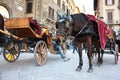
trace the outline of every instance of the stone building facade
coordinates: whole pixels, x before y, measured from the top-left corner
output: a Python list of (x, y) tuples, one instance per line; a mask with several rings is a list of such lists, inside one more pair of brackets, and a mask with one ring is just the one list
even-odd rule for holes
[[(73, 1), (74, 0), (0, 0), (0, 12), (5, 11), (5, 10), (7, 11), (3, 13), (3, 15), (5, 18), (17, 18), (28, 17), (32, 17), (37, 20), (40, 24), (44, 24), (49, 27), (54, 27), (55, 25), (56, 20), (58, 19), (56, 11), (57, 12), (59, 12), (63, 14), (67, 12), (66, 11), (68, 8), (71, 14), (78, 13), (80, 13), (80, 11)], [(7, 17), (6, 16), (7, 13)], [(3, 8), (5, 9), (2, 9)]]
[(96, 17), (101, 19), (102, 17), (102, 19), (109, 27), (117, 30), (120, 31), (120, 0), (94, 0), (94, 5), (95, 15)]

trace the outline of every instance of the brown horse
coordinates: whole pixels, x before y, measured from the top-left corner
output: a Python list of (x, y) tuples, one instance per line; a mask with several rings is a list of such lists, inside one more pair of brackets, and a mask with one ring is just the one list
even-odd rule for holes
[[(89, 61), (89, 67), (88, 72), (92, 72), (93, 71), (92, 62), (92, 52), (93, 54), (92, 50), (93, 52), (92, 48), (93, 44), (95, 46), (99, 46), (99, 37), (97, 32), (99, 31), (95, 31), (94, 25), (93, 24), (87, 16), (88, 15), (82, 14), (84, 13), (77, 14), (69, 15), (68, 11), (67, 14), (63, 15), (60, 15), (58, 12), (59, 19), (56, 23), (56, 27), (58, 30), (58, 32), (63, 34), (67, 37), (69, 35), (75, 36), (74, 37), (75, 41), (77, 46), (78, 46), (79, 54), (79, 64), (76, 70), (77, 71), (81, 71), (83, 65), (82, 52), (82, 43), (86, 43), (87, 45), (88, 52), (87, 53)], [(98, 51), (101, 48), (97, 47), (96, 47)], [(98, 61), (99, 63), (99, 60)]]
[[(4, 34), (0, 33), (0, 46), (4, 46), (4, 45), (6, 42), (6, 36)], [(4, 19), (2, 15), (0, 13), (0, 29), (3, 30), (4, 30)]]
[(0, 29), (4, 30), (4, 19), (2, 15), (0, 13)]

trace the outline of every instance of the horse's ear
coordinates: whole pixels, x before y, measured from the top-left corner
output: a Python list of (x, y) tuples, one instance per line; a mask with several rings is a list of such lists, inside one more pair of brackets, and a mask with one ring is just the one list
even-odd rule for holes
[(58, 12), (56, 12), (59, 18), (62, 18), (62, 14), (61, 14)]
[(69, 17), (70, 16), (70, 12), (67, 8), (66, 16)]

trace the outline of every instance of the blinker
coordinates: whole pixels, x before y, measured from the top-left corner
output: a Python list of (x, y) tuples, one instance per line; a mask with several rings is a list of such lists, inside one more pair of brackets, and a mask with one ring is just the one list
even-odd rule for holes
[(60, 23), (66, 20), (64, 19), (59, 19), (58, 22), (60, 22)]

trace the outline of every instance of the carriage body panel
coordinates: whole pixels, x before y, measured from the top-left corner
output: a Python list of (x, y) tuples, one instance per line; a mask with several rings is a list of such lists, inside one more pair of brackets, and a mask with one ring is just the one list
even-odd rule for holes
[(41, 27), (41, 34), (40, 35), (36, 33), (35, 32), (32, 28), (31, 29), (30, 23), (28, 19), (29, 18), (11, 18), (13, 19), (8, 19), (5, 23), (5, 28), (9, 31), (11, 31), (9, 32), (19, 37), (24, 38), (34, 37), (39, 38), (43, 38), (41, 37), (45, 34), (46, 35), (48, 35), (48, 31), (47, 27)]

